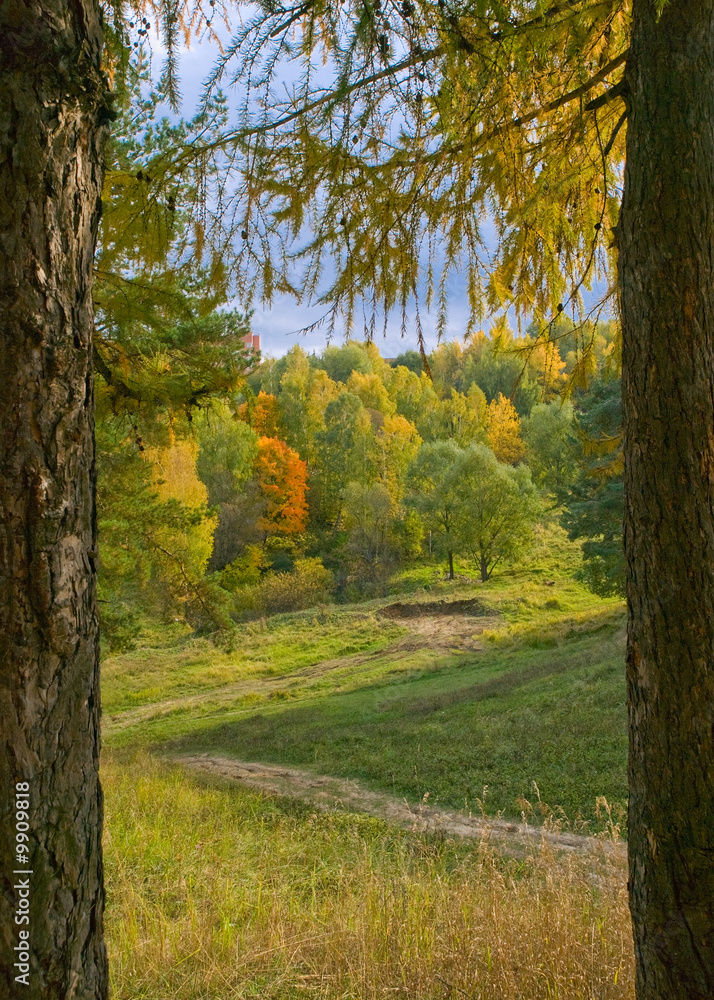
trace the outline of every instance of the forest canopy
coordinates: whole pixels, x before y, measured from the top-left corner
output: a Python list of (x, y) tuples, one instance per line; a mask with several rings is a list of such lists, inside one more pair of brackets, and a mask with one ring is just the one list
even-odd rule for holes
[[(130, 646), (145, 615), (184, 618), (197, 629), (223, 633), (241, 618), (328, 601), (358, 599), (384, 593), (397, 569), (422, 566), (453, 579), (458, 572), (483, 581), (515, 559), (527, 559), (537, 525), (560, 519), (573, 538), (585, 538), (583, 576), (598, 593), (621, 593), (621, 465), (618, 461), (618, 335), (615, 323), (602, 324), (587, 333), (595, 349), (595, 368), (587, 389), (573, 383), (580, 339), (563, 320), (547, 345), (503, 327), (442, 344), (427, 357), (432, 378), (402, 357), (384, 358), (375, 343), (352, 340), (309, 354), (297, 344), (281, 358), (253, 358), (236, 390), (205, 401), (188, 420), (180, 408), (129, 414), (111, 408), (111, 387), (99, 381), (100, 504), (101, 579), (105, 644), (116, 647)], [(614, 401), (604, 421), (602, 399)]]

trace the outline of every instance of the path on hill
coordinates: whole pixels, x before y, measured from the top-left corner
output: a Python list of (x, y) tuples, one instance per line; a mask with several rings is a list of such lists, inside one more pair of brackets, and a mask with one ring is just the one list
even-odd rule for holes
[[(348, 672), (356, 678), (362, 672), (372, 670), (374, 662), (389, 657), (393, 662), (403, 661), (416, 651), (426, 649), (442, 656), (449, 653), (481, 652), (483, 631), (501, 626), (503, 620), (498, 613), (484, 609), (477, 599), (451, 601), (395, 603), (377, 610), (376, 616), (399, 622), (407, 632), (376, 651), (357, 653), (320, 661), (284, 674), (250, 677), (200, 691), (150, 702), (146, 704), (105, 715), (103, 727), (107, 733), (132, 727), (141, 722), (179, 710), (184, 712), (200, 709), (208, 698), (211, 703), (211, 713), (221, 714), (224, 705), (229, 706), (241, 698), (253, 695), (268, 699), (275, 692), (287, 690), (309, 694), (313, 683), (322, 679), (327, 673)], [(255, 704), (231, 711), (230, 715), (248, 713), (255, 710)]]
[(327, 812), (339, 810), (361, 812), (418, 832), (441, 832), (450, 836), (488, 841), (512, 854), (519, 855), (544, 843), (556, 849), (569, 853), (600, 855), (624, 862), (626, 855), (626, 843), (605, 838), (584, 836), (505, 820), (479, 816), (438, 808), (429, 804), (426, 798), (416, 806), (410, 806), (405, 799), (368, 789), (355, 780), (316, 774), (305, 770), (274, 765), (248, 762), (205, 754), (173, 756), (172, 760), (192, 770), (223, 777), (269, 793), (300, 799), (310, 803), (318, 810)]

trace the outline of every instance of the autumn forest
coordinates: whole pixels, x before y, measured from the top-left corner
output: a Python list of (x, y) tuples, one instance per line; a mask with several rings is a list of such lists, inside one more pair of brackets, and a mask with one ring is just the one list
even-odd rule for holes
[(617, 329), (611, 322), (583, 329), (562, 320), (548, 340), (514, 335), (506, 326), (443, 344), (425, 359), (413, 348), (392, 359), (383, 358), (376, 343), (349, 340), (309, 355), (297, 344), (279, 359), (248, 354), (245, 379), (235, 391), (184, 412), (153, 411), (142, 421), (140, 407), (123, 416), (111, 385), (99, 383), (99, 515), (103, 636), (106, 650), (130, 648), (146, 617), (184, 620), (200, 632), (224, 635), (234, 622), (329, 602), (357, 601), (385, 594), (396, 571), (438, 566), (448, 580), (458, 572), (485, 581), (515, 558), (526, 559), (535, 524), (559, 519), (573, 539), (583, 539), (582, 575), (597, 594), (614, 594), (622, 591), (620, 391)]

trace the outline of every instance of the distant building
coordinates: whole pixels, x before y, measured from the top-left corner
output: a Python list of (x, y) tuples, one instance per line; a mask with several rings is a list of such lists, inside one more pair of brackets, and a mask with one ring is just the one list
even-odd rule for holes
[(248, 333), (243, 337), (243, 341), (247, 349), (255, 352), (259, 352), (261, 348), (260, 339), (260, 334), (256, 334)]

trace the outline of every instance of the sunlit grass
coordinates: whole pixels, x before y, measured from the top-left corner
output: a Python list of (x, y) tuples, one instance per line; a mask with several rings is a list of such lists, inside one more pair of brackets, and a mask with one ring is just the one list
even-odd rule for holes
[[(578, 828), (609, 829), (595, 817), (595, 798), (607, 795), (617, 821), (625, 799), (626, 730), (623, 668), (623, 608), (617, 600), (600, 601), (574, 579), (578, 551), (553, 527), (540, 533), (527, 565), (510, 568), (481, 585), (467, 566), (457, 565), (457, 581), (446, 582), (433, 564), (414, 567), (393, 581), (391, 595), (357, 605), (323, 607), (238, 627), (230, 650), (192, 636), (178, 624), (151, 628), (142, 648), (103, 663), (105, 753), (107, 926), (114, 1000), (289, 1000), (311, 996), (332, 1000), (457, 1000), (632, 1000), (633, 959), (623, 852), (565, 856), (544, 846), (529, 856), (503, 857), (488, 846), (419, 835), (361, 815), (317, 813), (307, 804), (262, 795), (219, 779), (195, 776), (159, 760), (155, 754), (188, 750), (298, 766), (362, 782), (413, 802), (428, 792), (432, 804), (516, 815), (533, 805), (532, 821), (566, 811)], [(382, 617), (379, 608), (398, 600), (434, 601), (478, 598), (490, 620), (479, 650), (403, 647), (410, 623)]]
[[(484, 585), (461, 577), (454, 582), (436, 580), (433, 565), (406, 571), (407, 589), (419, 579), (425, 587), (405, 597), (393, 595), (356, 605), (323, 607), (240, 626), (232, 650), (219, 649), (206, 639), (175, 635), (160, 648), (146, 648), (106, 660), (103, 666), (104, 733), (106, 746), (150, 746), (296, 765), (343, 777), (352, 777), (415, 802), (427, 791), (438, 804), (463, 809), (482, 797), (486, 785), (489, 809), (517, 817), (520, 799), (531, 796), (534, 781), (552, 805), (595, 824), (595, 800), (601, 794), (622, 810), (626, 797), (626, 723), (624, 673), (624, 610), (620, 601), (598, 599), (572, 577), (578, 561), (577, 548), (553, 527), (541, 535), (530, 565), (512, 567)], [(447, 601), (475, 597), (489, 618), (479, 651), (403, 647), (410, 621), (385, 618), (379, 610), (396, 600)]]
[(545, 847), (526, 858), (502, 859), (485, 844), (461, 845), (400, 831), (377, 820), (345, 814), (317, 815), (310, 808), (213, 781), (191, 777), (148, 756), (124, 755), (104, 759), (103, 776), (106, 798), (107, 929), (114, 1000), (234, 1000), (251, 997), (279, 1000), (318, 996), (328, 1000), (421, 1000), (465, 996), (488, 1000), (629, 1000), (632, 996), (632, 951), (623, 862), (603, 853), (596, 857), (557, 856)]

